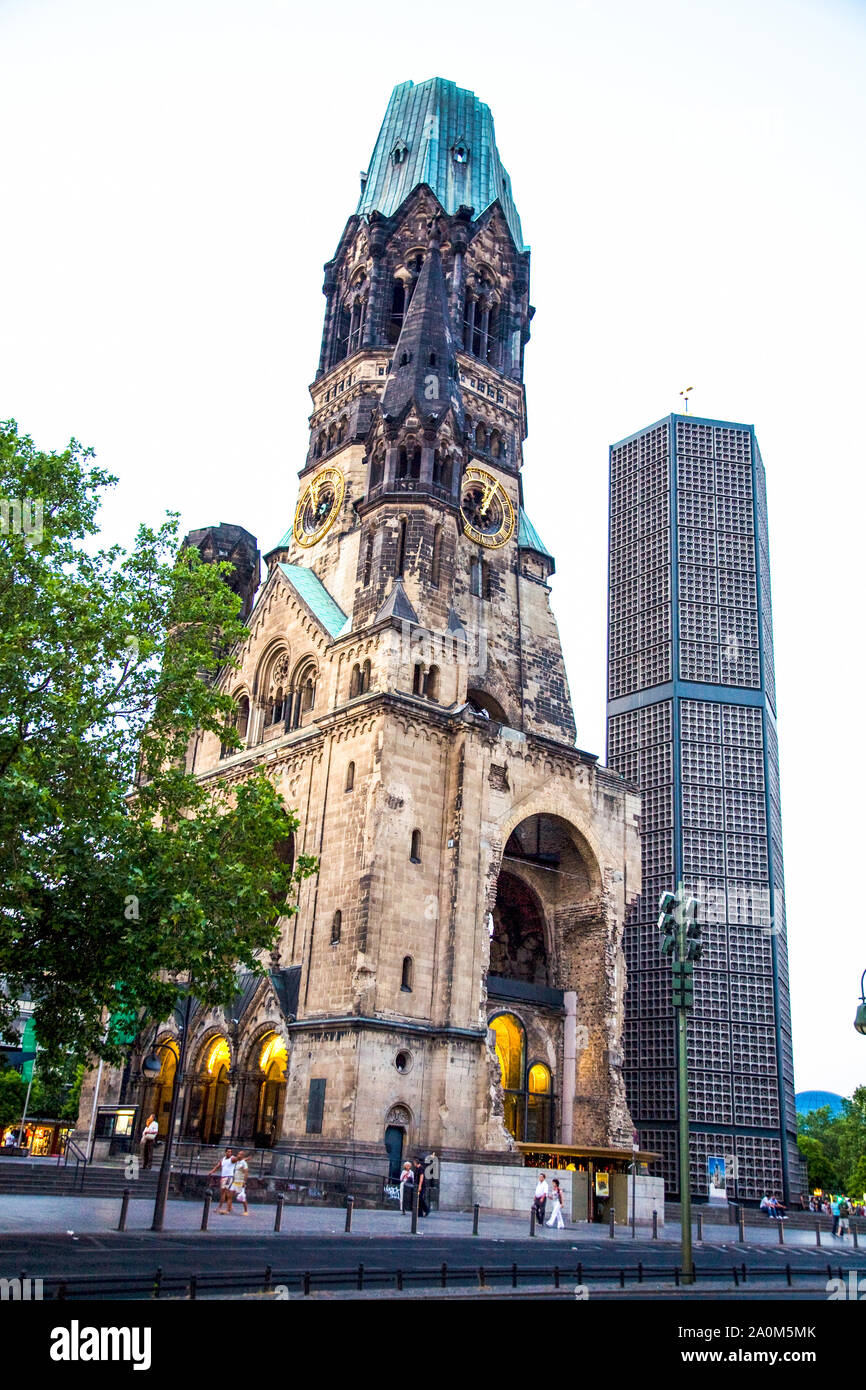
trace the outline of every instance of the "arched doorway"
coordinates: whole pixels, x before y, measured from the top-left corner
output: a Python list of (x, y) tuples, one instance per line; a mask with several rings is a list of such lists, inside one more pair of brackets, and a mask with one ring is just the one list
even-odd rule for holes
[(151, 1113), (155, 1115), (159, 1126), (159, 1136), (164, 1139), (168, 1132), (169, 1115), (178, 1059), (178, 1044), (173, 1040), (168, 1040), (155, 1049), (161, 1063), (161, 1069), (156, 1079), (145, 1086), (141, 1117), (143, 1125)]
[(228, 1091), (228, 1075), (231, 1065), (230, 1049), (226, 1039), (221, 1037), (214, 1040), (208, 1050), (205, 1066), (206, 1079), (203, 1084), (200, 1127), (199, 1132), (203, 1144), (217, 1144), (223, 1135)]
[(259, 1087), (254, 1136), (256, 1147), (272, 1147), (277, 1141), (280, 1132), (285, 1098), (287, 1054), (286, 1044), (280, 1036), (274, 1032), (266, 1036), (262, 1044), (258, 1059), (259, 1075)]

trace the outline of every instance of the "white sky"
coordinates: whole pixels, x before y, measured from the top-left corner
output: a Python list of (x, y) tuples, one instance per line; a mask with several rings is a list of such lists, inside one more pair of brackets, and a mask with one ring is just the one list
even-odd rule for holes
[(553, 584), (582, 746), (604, 754), (607, 444), (680, 407), (679, 390), (692, 384), (695, 413), (755, 424), (768, 473), (796, 1086), (849, 1092), (866, 1080), (866, 1042), (851, 1027), (866, 950), (855, 886), (864, 772), (858, 698), (864, 447), (858, 420), (864, 372), (866, 8), (843, 0), (583, 0), (373, 7), (336, 0), (319, 7), (268, 0), (75, 0), (0, 0), (3, 207), (0, 213), (0, 419), (10, 415), (46, 449), (78, 436), (121, 481), (103, 517), (108, 539), (130, 541), (137, 524), (177, 508), (185, 528), (229, 520), (248, 527), (266, 550), (290, 522), (307, 441), (308, 387), (317, 366), (323, 312), (322, 271), (353, 208), (393, 84), (440, 75), (472, 89), (489, 104), (533, 258), (531, 295), (537, 309), (526, 369), (530, 431), (523, 474), (528, 513), (559, 562)]

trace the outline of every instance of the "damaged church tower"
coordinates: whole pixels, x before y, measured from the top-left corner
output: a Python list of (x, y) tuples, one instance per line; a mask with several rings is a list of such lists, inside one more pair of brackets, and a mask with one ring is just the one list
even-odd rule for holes
[[(248, 622), (251, 635), (225, 685), (237, 700), (244, 750), (228, 753), (207, 733), (195, 743), (193, 771), (205, 781), (239, 781), (264, 765), (302, 824), (293, 852), (319, 856), (320, 874), (301, 885), (297, 916), (286, 920), (270, 976), (243, 984), (234, 1010), (195, 1015), (182, 1135), (213, 1143), (231, 1138), (394, 1176), (404, 1156), (435, 1151), (440, 1161), (440, 1203), (506, 1205), (527, 1155), (584, 1149), (574, 1200), (593, 1215), (592, 1154), (631, 1159), (632, 1130), (621, 1079), (626, 905), (640, 892), (639, 798), (620, 778), (579, 749), (549, 585), (555, 564), (524, 512), (521, 479), (526, 422), (522, 364), (530, 326), (529, 255), (487, 107), (471, 93), (439, 78), (395, 87), (355, 211), (325, 272), (326, 318), (294, 521), (265, 558), (269, 571)], [(156, 1045), (171, 1049), (172, 1025), (165, 1024)], [(153, 1088), (140, 1103), (159, 1109)]]

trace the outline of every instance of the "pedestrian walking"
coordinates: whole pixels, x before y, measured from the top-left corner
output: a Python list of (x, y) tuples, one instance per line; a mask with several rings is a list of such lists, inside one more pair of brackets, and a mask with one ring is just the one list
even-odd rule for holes
[(830, 1213), (832, 1217), (832, 1234), (834, 1238), (838, 1235), (840, 1215), (840, 1202), (838, 1198), (834, 1196), (831, 1201), (830, 1206)]
[(546, 1223), (548, 1227), (554, 1227), (557, 1229), (564, 1229), (563, 1210), (563, 1196), (560, 1184), (557, 1179), (553, 1179), (551, 1197), (552, 1209), (551, 1214)]
[(209, 1172), (208, 1177), (220, 1171), (220, 1181), (219, 1214), (230, 1214), (232, 1201), (232, 1186), (235, 1165), (232, 1148), (227, 1146), (223, 1158), (217, 1162)]
[(429, 1209), (426, 1192), (426, 1184), (424, 1171), (424, 1167), (420, 1159), (415, 1159), (413, 1164), (414, 1178), (419, 1193), (418, 1200), (418, 1208), (419, 1216), (424, 1217), (428, 1215)]
[(159, 1129), (155, 1114), (150, 1114), (141, 1136), (142, 1160), (142, 1168), (147, 1171), (152, 1165), (153, 1153), (155, 1142), (158, 1136)]
[(235, 1161), (230, 1194), (230, 1211), (231, 1209), (231, 1201), (241, 1202), (244, 1208), (244, 1215), (249, 1216), (248, 1201), (246, 1186), (249, 1171), (249, 1167), (244, 1151), (239, 1151), (235, 1157)]
[(549, 1189), (546, 1179), (546, 1174), (542, 1172), (539, 1175), (534, 1195), (533, 1203), (536, 1214), (536, 1220), (539, 1225), (543, 1225), (545, 1217), (546, 1204), (549, 1193)]
[(849, 1233), (849, 1220), (851, 1212), (851, 1207), (846, 1197), (842, 1196), (840, 1203), (838, 1226), (839, 1237), (844, 1240), (845, 1236)]
[(400, 1175), (400, 1197), (401, 1213), (405, 1214), (412, 1209), (414, 1185), (414, 1172), (411, 1162), (407, 1160), (403, 1163)]

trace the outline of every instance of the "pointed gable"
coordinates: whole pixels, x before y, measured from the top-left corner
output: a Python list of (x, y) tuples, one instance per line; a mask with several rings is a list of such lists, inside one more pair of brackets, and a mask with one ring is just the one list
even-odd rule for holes
[(424, 425), (438, 426), (450, 409), (459, 428), (463, 429), (463, 408), (456, 357), (456, 346), (450, 326), (447, 292), (439, 248), (439, 231), (434, 221), (428, 253), (423, 263), (414, 294), (404, 317), (381, 402), (382, 416), (387, 423), (401, 423), (413, 406)]

